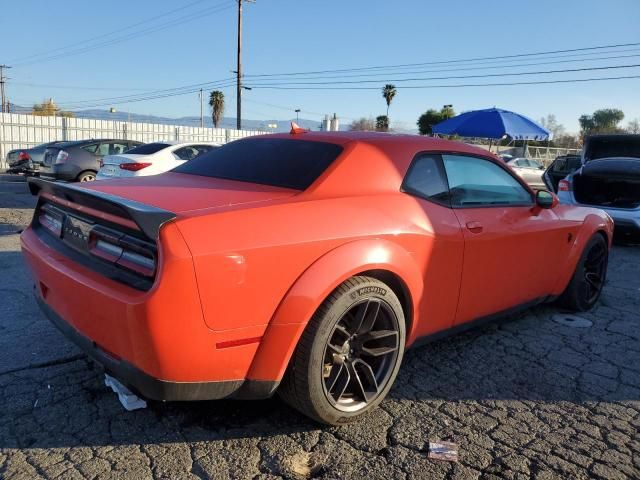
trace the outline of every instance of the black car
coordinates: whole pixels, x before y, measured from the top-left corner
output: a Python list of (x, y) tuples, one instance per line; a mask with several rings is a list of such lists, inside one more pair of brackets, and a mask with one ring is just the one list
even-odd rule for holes
[(8, 152), (6, 158), (9, 169), (8, 167), (7, 173), (21, 173), (34, 175), (38, 173), (43, 163), (44, 154), (47, 148), (64, 142), (60, 141), (54, 141), (52, 142), (44, 143), (31, 148), (21, 149), (15, 149)]
[(107, 139), (93, 139), (89, 140), (62, 143), (46, 148), (43, 165), (40, 170), (41, 177), (70, 181), (78, 181), (82, 182), (95, 180), (102, 158), (107, 155), (121, 154), (132, 148), (142, 144), (142, 142), (129, 140)]
[(555, 193), (557, 194), (559, 182), (570, 174), (579, 169), (582, 163), (581, 156), (576, 154), (570, 154), (568, 155), (558, 156), (552, 163), (546, 171), (543, 176), (546, 186)]

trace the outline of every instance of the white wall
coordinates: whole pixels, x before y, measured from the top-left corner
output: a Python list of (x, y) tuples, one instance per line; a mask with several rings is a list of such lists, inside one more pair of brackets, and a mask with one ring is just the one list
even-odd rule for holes
[(253, 135), (265, 133), (261, 131), (206, 128), (172, 125), (73, 118), (49, 117), (10, 113), (0, 113), (0, 168), (6, 168), (6, 155), (9, 150), (23, 148), (28, 148), (46, 142), (58, 140), (65, 140), (69, 141), (96, 138), (128, 139), (141, 141), (146, 143), (154, 141), (168, 140), (173, 141), (209, 141), (223, 143)]

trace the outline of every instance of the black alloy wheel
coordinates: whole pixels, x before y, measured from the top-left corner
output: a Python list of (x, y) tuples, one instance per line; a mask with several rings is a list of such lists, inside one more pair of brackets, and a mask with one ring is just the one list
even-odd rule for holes
[(324, 381), (324, 391), (330, 403), (340, 411), (355, 412), (363, 408), (383, 390), (391, 375), (399, 354), (399, 332), (398, 319), (390, 306), (383, 300), (376, 298), (370, 298), (354, 304), (336, 324), (326, 344), (322, 369)]

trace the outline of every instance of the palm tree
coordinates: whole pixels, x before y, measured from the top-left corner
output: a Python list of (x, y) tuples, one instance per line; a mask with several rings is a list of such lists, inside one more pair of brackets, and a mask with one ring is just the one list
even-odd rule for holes
[(387, 84), (383, 87), (382, 91), (382, 95), (384, 99), (385, 98), (387, 106), (387, 112), (386, 116), (388, 117), (390, 105), (397, 92), (395, 85), (391, 84)]
[(209, 104), (212, 110), (212, 119), (214, 126), (214, 128), (218, 128), (223, 116), (225, 105), (224, 95), (222, 91), (215, 90), (210, 92)]

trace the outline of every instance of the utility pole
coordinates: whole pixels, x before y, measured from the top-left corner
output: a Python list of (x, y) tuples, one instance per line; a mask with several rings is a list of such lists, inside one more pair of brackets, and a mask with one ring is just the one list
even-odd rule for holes
[(4, 75), (4, 69), (8, 69), (12, 67), (2, 64), (4, 65), (0, 65), (0, 84), (1, 112), (4, 113), (8, 111), (8, 108), (6, 108), (6, 103), (7, 105), (5, 94), (5, 86), (6, 78)]
[(241, 62), (242, 44), (242, 7), (243, 1), (253, 3), (255, 3), (255, 0), (238, 0), (238, 13), (237, 46), (237, 71), (236, 69), (237, 77), (237, 129), (240, 130), (242, 125), (241, 116), (242, 118), (241, 109), (241, 99), (243, 86), (242, 85), (242, 66)]
[(200, 128), (203, 128), (204, 126), (203, 113), (203, 90), (201, 87), (200, 92)]

